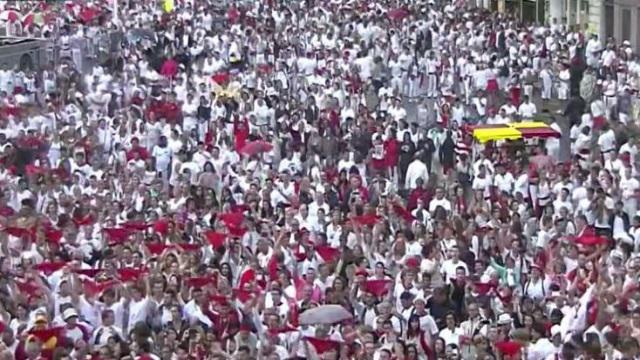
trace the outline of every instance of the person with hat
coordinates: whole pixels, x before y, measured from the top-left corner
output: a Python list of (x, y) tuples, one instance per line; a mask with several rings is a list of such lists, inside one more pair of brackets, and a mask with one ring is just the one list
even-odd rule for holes
[(62, 319), (65, 324), (64, 330), (66, 338), (70, 339), (74, 344), (79, 341), (83, 341), (88, 342), (90, 339), (91, 331), (83, 324), (79, 323), (78, 314), (76, 310), (72, 307), (68, 307), (63, 311), (62, 315)]

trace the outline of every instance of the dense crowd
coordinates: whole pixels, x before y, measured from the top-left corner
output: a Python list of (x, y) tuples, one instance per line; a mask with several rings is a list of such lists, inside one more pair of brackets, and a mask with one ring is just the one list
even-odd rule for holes
[[(470, 1), (244, 1), (229, 3), (209, 0), (1, 2), (0, 22), (10, 36), (43, 37), (50, 41), (50, 61), (33, 70), (3, 62), (0, 77), (0, 359), (56, 359), (309, 359), (434, 360), (439, 359), (640, 360), (640, 238), (638, 133), (640, 61), (626, 39), (600, 39), (596, 34), (572, 32), (555, 18), (549, 25), (525, 24), (512, 15), (487, 12)], [(526, 122), (544, 122), (561, 137), (479, 142), (473, 135), (474, 128)]]

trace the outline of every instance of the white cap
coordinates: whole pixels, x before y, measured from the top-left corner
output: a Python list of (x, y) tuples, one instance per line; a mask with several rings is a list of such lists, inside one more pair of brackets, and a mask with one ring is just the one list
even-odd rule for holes
[(422, 293), (419, 293), (418, 295), (414, 297), (413, 302), (414, 304), (419, 301), (420, 301), (426, 304), (426, 301)]
[(66, 309), (63, 313), (63, 319), (66, 321), (73, 317), (78, 317), (78, 314), (76, 310), (72, 308), (68, 308), (70, 309)]
[(510, 314), (508, 313), (503, 313), (498, 316), (498, 324), (501, 325), (507, 325), (511, 323), (512, 322), (512, 318)]
[(551, 337), (553, 337), (561, 334), (561, 329), (560, 325), (553, 325), (550, 330)]

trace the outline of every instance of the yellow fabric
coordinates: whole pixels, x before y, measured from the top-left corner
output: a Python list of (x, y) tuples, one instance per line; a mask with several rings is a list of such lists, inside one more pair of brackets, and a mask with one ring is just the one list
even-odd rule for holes
[(512, 123), (508, 125), (516, 129), (533, 128), (547, 128), (549, 127), (546, 123), (542, 122), (535, 122), (530, 122)]
[(53, 337), (44, 342), (43, 347), (45, 349), (53, 349), (56, 347), (57, 343), (57, 338), (55, 337)]
[(233, 98), (239, 101), (241, 94), (242, 90), (242, 86), (236, 82), (232, 82), (226, 87), (221, 86), (214, 81), (212, 84), (212, 89), (213, 93), (222, 98)]
[(489, 141), (508, 140), (516, 140), (522, 137), (521, 133), (517, 130), (513, 128), (509, 127), (504, 127), (500, 128), (482, 128), (473, 130), (473, 135), (476, 140), (481, 143), (485, 143)]
[[(55, 348), (57, 344), (57, 339), (56, 337), (52, 337), (42, 344), (43, 349), (48, 350), (56, 349)], [(31, 335), (27, 338), (27, 342), (37, 341), (38, 340), (36, 336), (32, 335)]]
[(167, 13), (169, 13), (173, 11), (175, 6), (174, 0), (162, 0), (162, 6), (163, 10)]

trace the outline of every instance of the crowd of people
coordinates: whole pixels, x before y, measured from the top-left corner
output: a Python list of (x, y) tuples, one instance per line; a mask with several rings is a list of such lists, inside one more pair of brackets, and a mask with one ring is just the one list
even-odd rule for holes
[[(244, 1), (180, 0), (4, 2), (0, 19), (8, 35), (45, 38), (52, 44), (50, 62), (35, 70), (3, 63), (0, 72), (0, 351), (1, 359), (163, 359), (415, 359), (640, 360), (640, 230), (637, 123), (639, 111), (640, 61), (627, 39), (601, 39), (597, 35), (569, 29), (554, 18), (546, 25), (521, 22), (515, 15), (489, 12), (471, 1), (420, 0)], [(507, 124), (533, 120), (546, 122), (563, 137), (478, 143), (472, 137), (473, 126)]]

